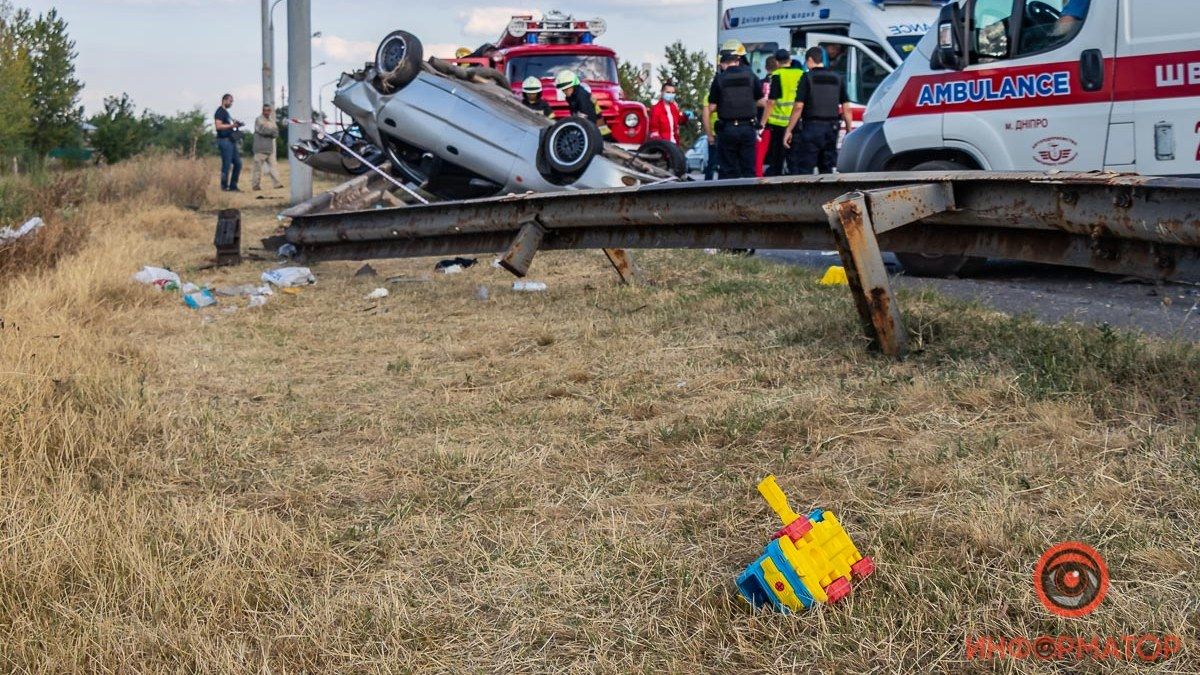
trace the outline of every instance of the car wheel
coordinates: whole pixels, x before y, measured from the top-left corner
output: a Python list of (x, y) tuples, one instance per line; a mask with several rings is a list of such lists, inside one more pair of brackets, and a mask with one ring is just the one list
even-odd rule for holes
[(380, 90), (387, 94), (402, 88), (412, 81), (420, 71), (423, 60), (423, 45), (417, 37), (405, 31), (393, 31), (382, 40), (376, 52), (375, 65), (378, 72)]
[[(913, 276), (923, 277), (942, 278), (969, 273), (982, 266), (986, 258), (958, 255), (944, 255), (920, 253), (895, 253), (896, 257), (901, 263), (907, 273)], [(961, 171), (970, 170), (967, 166), (951, 160), (930, 160), (912, 167), (912, 171)]]
[(577, 176), (585, 171), (592, 159), (601, 151), (603, 139), (597, 127), (585, 119), (574, 117), (559, 120), (545, 131), (541, 143), (541, 152), (546, 162), (553, 171), (570, 176)]
[(659, 139), (655, 139), (647, 142), (640, 146), (636, 154), (641, 159), (681, 179), (687, 172), (687, 157), (680, 148), (672, 142)]

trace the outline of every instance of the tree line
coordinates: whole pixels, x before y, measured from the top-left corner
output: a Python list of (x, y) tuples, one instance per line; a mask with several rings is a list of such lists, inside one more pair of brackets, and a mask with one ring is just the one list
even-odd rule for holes
[(76, 77), (75, 64), (78, 56), (65, 19), (54, 9), (35, 15), (28, 9), (16, 8), (7, 0), (0, 0), (0, 112), (0, 160), (11, 161), (14, 157), (27, 165), (39, 166), (48, 156), (80, 160), (93, 151), (93, 158), (113, 164), (153, 147), (192, 156), (216, 153), (207, 127), (208, 117), (198, 109), (167, 116), (144, 110), (139, 113), (127, 94), (105, 98), (102, 111), (87, 117), (79, 99), (84, 84)]

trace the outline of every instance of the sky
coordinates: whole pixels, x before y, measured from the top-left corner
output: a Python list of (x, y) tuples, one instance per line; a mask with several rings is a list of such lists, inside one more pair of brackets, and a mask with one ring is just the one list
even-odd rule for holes
[[(14, 5), (42, 13), (54, 7), (67, 22), (78, 51), (77, 76), (86, 84), (81, 99), (89, 114), (100, 109), (106, 96), (128, 93), (138, 107), (166, 113), (198, 107), (215, 109), (223, 92), (235, 94), (234, 116), (244, 119), (253, 118), (261, 102), (261, 6), (259, 0), (13, 0)], [(499, 4), (449, 0), (312, 0), (312, 31), (322, 33), (313, 43), (313, 64), (326, 63), (313, 71), (313, 95), (328, 100), (333, 86), (320, 87), (371, 59), (381, 37), (400, 27), (417, 35), (425, 46), (425, 55), (451, 56), (457, 47), (474, 47), (496, 39), (512, 14), (558, 9), (582, 18), (601, 17), (608, 21), (608, 33), (597, 41), (614, 48), (622, 60), (660, 64), (664, 46), (680, 38), (692, 50), (715, 51), (716, 0), (548, 0), (504, 0)], [(286, 81), (286, 0), (275, 9), (276, 43), (276, 93)], [(758, 4), (767, 0), (731, 0), (726, 6)]]

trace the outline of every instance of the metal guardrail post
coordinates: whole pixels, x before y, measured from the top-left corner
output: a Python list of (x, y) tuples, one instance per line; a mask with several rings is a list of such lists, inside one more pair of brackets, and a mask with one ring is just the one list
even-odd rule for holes
[(626, 284), (632, 283), (636, 280), (637, 272), (637, 268), (630, 253), (624, 249), (604, 248), (603, 251), (611, 264), (620, 277), (621, 283)]
[(867, 337), (888, 356), (901, 359), (907, 353), (907, 334), (900, 308), (890, 288), (888, 277), (876, 236), (934, 215), (954, 209), (953, 188), (947, 183), (928, 183), (848, 193), (824, 206)]
[(534, 218), (523, 223), (507, 252), (499, 261), (500, 265), (514, 275), (521, 278), (525, 277), (546, 232), (545, 228)]

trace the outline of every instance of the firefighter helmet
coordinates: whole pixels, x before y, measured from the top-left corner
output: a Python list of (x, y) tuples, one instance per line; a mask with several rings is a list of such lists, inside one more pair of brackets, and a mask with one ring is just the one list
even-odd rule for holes
[(557, 89), (562, 90), (567, 88), (580, 86), (581, 82), (578, 74), (571, 70), (563, 70), (558, 73), (555, 79), (555, 85)]
[(731, 39), (724, 42), (721, 47), (720, 51), (722, 54), (727, 53), (733, 54), (740, 57), (746, 55), (746, 49), (743, 43), (735, 39)]
[(461, 47), (456, 50), (455, 54), (455, 58), (460, 59), (468, 57), (472, 54), (471, 50), (465, 47)]
[(523, 81), (522, 90), (525, 93), (531, 94), (540, 93), (542, 90), (542, 85), (540, 79), (534, 76), (529, 76)]

